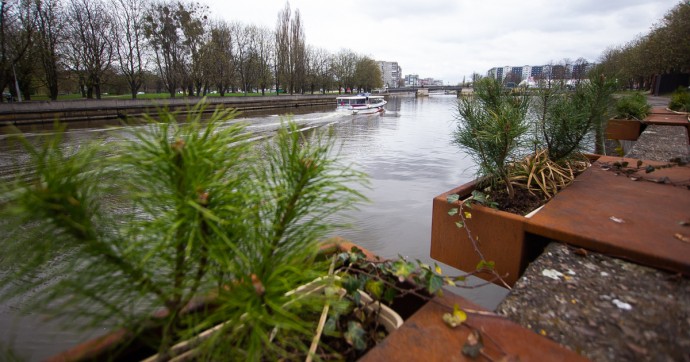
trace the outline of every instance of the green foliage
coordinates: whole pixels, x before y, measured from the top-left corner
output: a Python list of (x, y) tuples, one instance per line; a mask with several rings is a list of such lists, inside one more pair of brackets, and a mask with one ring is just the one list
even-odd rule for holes
[(605, 130), (611, 111), (613, 100), (612, 96), (617, 87), (615, 79), (606, 77), (604, 74), (591, 73), (589, 81), (584, 83), (581, 91), (586, 100), (586, 104), (589, 111), (588, 121), (591, 125), (595, 132), (595, 154), (605, 154)]
[(617, 100), (615, 107), (616, 111), (615, 117), (618, 118), (642, 120), (648, 116), (651, 107), (647, 102), (646, 96), (639, 92), (633, 92), (633, 93), (625, 95)]
[[(38, 147), (19, 137), (31, 160), (32, 168), (13, 183), (2, 185), (2, 248), (0, 289), (3, 299), (32, 292), (31, 306), (89, 325), (113, 322), (137, 330), (144, 318), (163, 306), (171, 313), (151, 323), (163, 326), (163, 337), (156, 348), (165, 355), (174, 342), (222, 322), (230, 322), (223, 332), (208, 340), (203, 348), (210, 357), (223, 352), (241, 359), (258, 360), (265, 356), (284, 357), (299, 344), (288, 337), (280, 348), (271, 343), (271, 331), (277, 328), (302, 336), (313, 332), (300, 315), (323, 305), (323, 298), (298, 298), (287, 291), (326, 272), (327, 266), (315, 259), (318, 241), (337, 225), (328, 221), (334, 213), (351, 208), (365, 197), (347, 185), (364, 182), (364, 175), (338, 163), (333, 140), (319, 132), (303, 134), (290, 122), (262, 148), (251, 142), (243, 124), (225, 122), (236, 113), (218, 110), (207, 120), (201, 120), (205, 106), (202, 101), (189, 112), (183, 123), (177, 123), (177, 114), (163, 110), (147, 126), (127, 128), (120, 140), (106, 144), (81, 145), (77, 150), (64, 148), (61, 131)], [(186, 320), (182, 309), (194, 298), (214, 291), (219, 307), (204, 319)]]
[(591, 101), (589, 89), (587, 85), (581, 85), (573, 92), (558, 86), (539, 90), (537, 106), (538, 111), (537, 130), (535, 144), (548, 150), (547, 156), (554, 161), (566, 160), (583, 150), (584, 141), (593, 129), (594, 123), (590, 113)]
[(475, 84), (473, 96), (461, 98), (457, 106), (457, 128), (454, 134), (453, 142), (469, 154), (478, 166), (478, 176), (493, 185), (504, 182), (512, 198), (513, 191), (509, 183), (507, 169), (510, 162), (518, 157), (522, 139), (528, 130), (526, 119), (529, 102), (527, 96), (515, 94), (505, 90), (499, 82), (490, 78), (485, 78)]
[(671, 96), (671, 99), (668, 107), (672, 110), (682, 112), (690, 112), (690, 92), (682, 87), (680, 87), (676, 90), (675, 90)]

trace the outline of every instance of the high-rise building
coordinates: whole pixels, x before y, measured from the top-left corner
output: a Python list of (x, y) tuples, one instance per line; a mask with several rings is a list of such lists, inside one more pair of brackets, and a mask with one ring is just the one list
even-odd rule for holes
[(402, 72), (401, 68), (397, 62), (378, 61), (379, 66), (381, 71), (383, 83), (384, 88), (397, 88), (399, 84), (400, 79)]
[[(487, 71), (487, 76), (502, 81), (508, 81), (512, 82), (529, 80), (548, 79), (581, 79), (586, 77), (586, 73), (595, 65), (592, 63), (585, 62), (574, 64), (554, 64), (534, 66), (524, 65), (526, 66), (512, 66), (496, 67), (492, 68)], [(511, 79), (506, 80), (507, 76)]]

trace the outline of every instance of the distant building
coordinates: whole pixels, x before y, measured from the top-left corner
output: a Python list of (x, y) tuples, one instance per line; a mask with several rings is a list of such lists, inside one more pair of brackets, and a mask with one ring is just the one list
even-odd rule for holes
[(402, 71), (401, 67), (399, 66), (397, 62), (378, 61), (379, 66), (381, 71), (383, 83), (384, 88), (397, 88), (399, 84)]
[(404, 84), (405, 87), (416, 87), (420, 86), (420, 82), (419, 77), (417, 74), (408, 74), (410, 75), (405, 75), (405, 79)]
[(528, 65), (520, 66), (512, 66), (496, 67), (492, 68), (487, 71), (487, 76), (504, 82), (513, 82), (518, 83), (524, 80), (555, 79), (583, 79), (595, 64), (585, 62), (576, 64), (560, 64), (532, 66)]

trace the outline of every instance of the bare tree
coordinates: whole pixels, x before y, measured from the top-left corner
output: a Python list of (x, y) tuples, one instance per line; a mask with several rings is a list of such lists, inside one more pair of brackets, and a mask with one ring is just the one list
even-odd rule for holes
[(201, 89), (205, 82), (204, 75), (202, 47), (208, 41), (207, 38), (208, 7), (198, 3), (177, 1), (177, 6), (176, 15), (178, 23), (183, 35), (183, 45), (186, 49), (185, 53), (188, 54), (187, 60), (185, 67), (184, 79), (189, 96), (193, 96), (195, 90), (197, 95), (200, 95)]
[(299, 10), (295, 10), (293, 18), (288, 2), (283, 10), (278, 15), (278, 20), (276, 30), (276, 65), (277, 89), (280, 84), (293, 95), (298, 86), (303, 86), (305, 82), (306, 50), (305, 38), (300, 15)]
[(211, 25), (210, 34), (210, 39), (206, 46), (205, 69), (208, 69), (209, 78), (213, 80), (213, 84), (221, 96), (225, 96), (225, 94), (230, 88), (235, 73), (234, 64), (232, 60), (233, 56), (232, 34), (230, 26), (223, 20)]
[(330, 74), (330, 68), (331, 56), (327, 49), (308, 47), (307, 54), (308, 52), (308, 57), (306, 76), (307, 83), (310, 93), (313, 94), (317, 87), (320, 88), (321, 92), (325, 93), (326, 89), (329, 88), (332, 82)]
[(233, 60), (241, 86), (242, 90), (245, 95), (248, 93), (248, 89), (252, 80), (251, 66), (252, 48), (252, 40), (251, 27), (238, 22), (236, 22), (231, 26), (234, 54)]
[(35, 38), (35, 46), (42, 70), (46, 88), (48, 89), (49, 97), (52, 100), (57, 100), (59, 85), (59, 77), (61, 56), (59, 51), (65, 35), (65, 31), (64, 27), (65, 21), (61, 0), (36, 0), (36, 22), (37, 30)]
[[(0, 4), (0, 90), (4, 90), (13, 79), (16, 85), (21, 81), (15, 76), (17, 65), (26, 54), (31, 44), (34, 30), (34, 21), (33, 10), (34, 8), (29, 0), (3, 0)], [(10, 91), (13, 96), (17, 96), (17, 89), (10, 86)]]
[(113, 19), (102, 0), (70, 0), (67, 10), (68, 16), (69, 42), (71, 50), (78, 61), (74, 68), (79, 72), (83, 71), (83, 79), (87, 98), (101, 98), (101, 86), (104, 80), (103, 76), (111, 66), (114, 53), (114, 45), (112, 37), (113, 25)]
[(306, 45), (304, 31), (299, 10), (296, 8), (291, 24), (290, 34), (291, 40), (290, 56), (292, 60), (293, 68), (291, 79), (292, 79), (291, 94), (297, 91), (303, 94), (305, 87), (305, 82), (307, 58)]
[(167, 90), (171, 97), (175, 97), (176, 91), (181, 83), (184, 70), (185, 49), (182, 43), (182, 38), (178, 31), (178, 24), (176, 18), (175, 3), (156, 3), (149, 10), (146, 15), (144, 28), (147, 39), (154, 52), (156, 65), (160, 76)]
[(270, 87), (271, 83), (273, 82), (272, 61), (274, 58), (275, 46), (273, 32), (269, 29), (264, 27), (256, 28), (256, 53), (258, 62), (257, 63), (257, 77), (258, 85), (261, 90), (262, 95), (265, 95), (265, 90)]
[(358, 58), (357, 54), (350, 50), (343, 49), (333, 58), (332, 72), (338, 85), (340, 94), (342, 88), (349, 88), (353, 89), (355, 85), (354, 82), (354, 77)]
[(116, 0), (114, 3), (115, 7), (114, 16), (116, 35), (116, 51), (119, 68), (126, 79), (130, 89), (132, 99), (135, 99), (140, 88), (143, 82), (144, 72), (146, 67), (145, 46), (145, 39), (143, 26), (145, 13), (147, 5), (147, 1), (143, 0)]

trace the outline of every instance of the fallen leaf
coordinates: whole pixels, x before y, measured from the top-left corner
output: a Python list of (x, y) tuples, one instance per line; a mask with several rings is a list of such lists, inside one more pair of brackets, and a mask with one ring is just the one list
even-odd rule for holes
[(690, 221), (684, 220), (685, 221), (680, 221), (677, 223), (681, 226), (690, 226)]
[(677, 233), (673, 236), (676, 238), (684, 242), (689, 243), (690, 243), (690, 237), (684, 235), (679, 233)]
[(474, 330), (468, 335), (467, 339), (462, 348), (462, 354), (468, 357), (473, 358), (477, 358), (480, 354), (483, 348), (483, 344), (481, 336), (479, 332)]
[(453, 313), (445, 313), (442, 317), (443, 320), (449, 327), (454, 328), (462, 324), (467, 318), (466, 314), (456, 303)]
[(582, 248), (577, 248), (579, 249), (574, 250), (574, 252), (576, 255), (583, 256), (587, 256), (588, 254), (587, 250), (586, 250)]
[(614, 222), (619, 223), (624, 223), (625, 221), (623, 219), (615, 217), (616, 216), (611, 216), (609, 219)]

